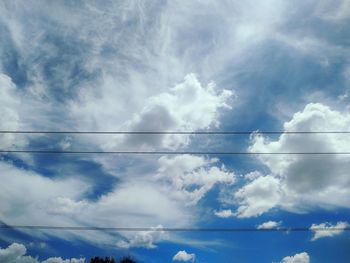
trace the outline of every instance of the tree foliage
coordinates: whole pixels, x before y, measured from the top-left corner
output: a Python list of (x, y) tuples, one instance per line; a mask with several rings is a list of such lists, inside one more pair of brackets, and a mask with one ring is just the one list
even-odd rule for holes
[(136, 263), (136, 261), (135, 261), (130, 257), (125, 257), (121, 259), (120, 263)]
[[(90, 263), (117, 263), (115, 259), (111, 257), (104, 257), (106, 258), (98, 257), (94, 257), (90, 259)], [(123, 263), (135, 263), (137, 262), (130, 257), (124, 257), (118, 262)]]

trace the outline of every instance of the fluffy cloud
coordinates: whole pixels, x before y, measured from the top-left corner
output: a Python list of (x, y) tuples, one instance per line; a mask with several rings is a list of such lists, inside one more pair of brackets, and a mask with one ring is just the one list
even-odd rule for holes
[(327, 222), (326, 223), (316, 224), (311, 224), (313, 225), (309, 228), (314, 232), (314, 235), (311, 240), (314, 241), (321, 238), (328, 237), (332, 237), (341, 234), (344, 230), (344, 229), (349, 227), (349, 224), (346, 222), (338, 222), (337, 224), (333, 225)]
[(214, 210), (214, 214), (218, 217), (222, 218), (226, 218), (233, 217), (234, 215), (234, 214), (231, 209), (225, 209), (227, 210), (215, 211)]
[[(240, 204), (237, 214), (242, 217), (259, 215), (274, 207), (279, 206), (291, 211), (304, 211), (316, 206), (329, 207), (339, 206), (344, 207), (349, 207), (348, 199), (350, 195), (350, 180), (347, 175), (350, 168), (349, 155), (327, 155), (323, 156), (305, 155), (260, 155), (258, 159), (270, 169), (272, 175), (262, 176), (255, 176), (246, 183), (235, 195)], [(347, 134), (283, 134), (276, 140), (272, 140), (257, 134), (253, 135), (252, 144), (249, 149), (252, 152), (345, 152), (349, 150), (350, 146)], [(333, 110), (326, 106), (319, 104), (307, 104), (303, 111), (295, 113), (292, 119), (284, 124), (284, 131), (346, 131), (350, 123), (350, 114)]]
[(25, 256), (26, 252), (26, 248), (23, 244), (14, 243), (3, 249), (0, 248), (0, 261), (6, 263), (38, 263), (38, 260), (29, 256)]
[(281, 193), (280, 184), (279, 180), (274, 177), (270, 175), (265, 176), (260, 176), (247, 184), (240, 189), (235, 193), (235, 197), (239, 203), (239, 207), (237, 210), (236, 215), (239, 217), (248, 217), (261, 215), (263, 213), (268, 211), (279, 203), (281, 197)]
[[(143, 131), (192, 131), (209, 128), (211, 125), (218, 126), (218, 112), (220, 108), (231, 108), (228, 103), (228, 99), (232, 96), (232, 91), (226, 90), (219, 92), (215, 90), (215, 86), (212, 82), (204, 88), (193, 73), (185, 76), (184, 82), (177, 85), (168, 92), (162, 93), (148, 99), (147, 103), (140, 113), (135, 115), (129, 126), (128, 130)], [(147, 141), (145, 136), (130, 136), (128, 140), (128, 145), (135, 144), (139, 147), (148, 147), (143, 144), (147, 143), (154, 147), (160, 146), (174, 148), (188, 144), (188, 136), (163, 135), (154, 137), (152, 141)]]
[(308, 263), (310, 262), (310, 258), (308, 254), (306, 252), (302, 252), (302, 253), (295, 254), (294, 256), (288, 256), (282, 259), (281, 263)]
[(194, 262), (195, 260), (195, 254), (193, 253), (188, 253), (184, 250), (180, 251), (179, 251), (174, 255), (173, 260), (174, 261), (190, 261)]
[(280, 220), (279, 222), (273, 221), (268, 221), (266, 222), (265, 222), (257, 226), (257, 229), (272, 229), (280, 227), (280, 226), (282, 223)]
[[(266, 155), (259, 157), (262, 162), (269, 167), (272, 172), (280, 177), (285, 179), (286, 186), (290, 189), (299, 193), (306, 192), (320, 192), (331, 191), (337, 188), (342, 194), (346, 193), (344, 188), (350, 184), (350, 180), (347, 175), (347, 172), (350, 167), (348, 163), (349, 157), (345, 156), (332, 155), (322, 156), (288, 155)], [(349, 148), (348, 135), (340, 134), (314, 134), (310, 135), (296, 134), (282, 134), (277, 141), (271, 141), (261, 136), (256, 136), (250, 149), (253, 152), (346, 152)], [(333, 110), (326, 106), (321, 104), (307, 104), (303, 111), (295, 113), (292, 119), (284, 124), (285, 131), (346, 131), (350, 123), (350, 114), (346, 112), (341, 112)], [(345, 205), (337, 193), (334, 198), (328, 201), (340, 205)], [(316, 193), (316, 198), (320, 195)]]
[(46, 260), (42, 261), (42, 263), (85, 263), (85, 259), (83, 258), (78, 259), (74, 258), (70, 259), (63, 259), (60, 257), (51, 257), (53, 258), (49, 258)]
[(26, 247), (23, 244), (13, 243), (6, 248), (3, 248), (5, 249), (0, 248), (0, 261), (3, 263), (57, 263), (84, 263), (86, 259), (82, 258), (78, 259), (74, 258), (70, 259), (63, 259), (60, 257), (55, 257), (49, 258), (43, 261), (40, 261), (36, 258), (34, 258), (30, 256), (26, 256), (27, 251)]
[(214, 164), (219, 161), (216, 159), (208, 159), (204, 157), (189, 155), (180, 155), (182, 156), (168, 157), (162, 157), (158, 160), (159, 166), (158, 172), (155, 179), (162, 181), (165, 188), (170, 189), (170, 194), (174, 196), (174, 198), (185, 201), (190, 204), (196, 204), (207, 192), (213, 188), (215, 184), (231, 184), (235, 182), (235, 176), (231, 171), (226, 170), (224, 166), (218, 167)]
[(117, 247), (123, 249), (135, 248), (139, 248), (141, 247), (151, 249), (156, 248), (155, 242), (159, 242), (160, 241), (164, 238), (165, 232), (160, 229), (164, 228), (162, 226), (158, 226), (153, 229), (155, 230), (145, 231), (139, 232), (128, 240), (121, 240), (116, 243)]

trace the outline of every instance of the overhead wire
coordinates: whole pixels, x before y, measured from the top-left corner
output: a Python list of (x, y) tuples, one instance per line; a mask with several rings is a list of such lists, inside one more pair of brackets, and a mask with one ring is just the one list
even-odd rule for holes
[(0, 225), (0, 229), (15, 229), (38, 230), (63, 230), (86, 231), (126, 231), (130, 232), (135, 231), (149, 231), (182, 232), (296, 232), (319, 231), (350, 231), (350, 227), (341, 228), (339, 227), (329, 228), (319, 227), (315, 228), (305, 227), (289, 227), (267, 228), (234, 228), (230, 227), (220, 228), (180, 228), (158, 227), (107, 227), (85, 226), (55, 226), (33, 225)]
[(257, 130), (247, 131), (42, 131), (20, 130), (0, 130), (0, 134), (99, 134), (132, 135), (193, 135), (245, 135), (257, 133), (258, 134), (350, 134), (350, 131), (261, 131)]

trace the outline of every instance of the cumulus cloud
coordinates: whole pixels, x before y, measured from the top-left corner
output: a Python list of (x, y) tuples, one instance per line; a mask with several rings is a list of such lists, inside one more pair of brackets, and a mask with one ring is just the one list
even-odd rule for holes
[[(167, 92), (159, 94), (148, 99), (147, 103), (140, 113), (135, 115), (129, 126), (129, 130), (142, 131), (192, 131), (209, 128), (211, 126), (218, 126), (218, 114), (220, 108), (226, 108), (230, 109), (231, 107), (228, 103), (228, 99), (233, 95), (232, 91), (228, 90), (217, 91), (213, 83), (209, 84), (204, 88), (194, 74), (188, 74), (182, 83), (178, 84)], [(154, 147), (160, 146), (169, 148), (175, 148), (188, 143), (188, 136), (164, 135), (155, 137), (150, 141), (145, 140), (145, 136), (132, 136), (128, 138), (128, 145), (135, 144), (141, 148), (147, 143)]]
[(225, 209), (227, 210), (214, 211), (214, 214), (218, 217), (222, 218), (226, 218), (233, 217), (234, 215), (234, 214), (231, 209)]
[(29, 256), (25, 256), (26, 252), (26, 248), (23, 244), (14, 243), (3, 249), (1, 247), (0, 250), (0, 261), (6, 263), (38, 263), (38, 260)]
[[(193, 131), (219, 126), (219, 114), (221, 109), (231, 109), (230, 100), (233, 95), (233, 91), (225, 89), (221, 90), (216, 87), (214, 83), (210, 83), (206, 86), (202, 85), (195, 74), (187, 74), (182, 82), (168, 89), (167, 91), (151, 96), (142, 99), (142, 106), (129, 112), (133, 113), (128, 119), (127, 116), (131, 114), (125, 113), (123, 118), (111, 107), (111, 114), (118, 114), (118, 121), (114, 121), (115, 125), (109, 129), (113, 130), (142, 131)], [(146, 150), (165, 148), (175, 149), (181, 147), (187, 146), (190, 141), (190, 135), (172, 135), (168, 134), (146, 135), (137, 135), (121, 135), (109, 137), (107, 141), (105, 138), (99, 138), (94, 142), (104, 149), (114, 149), (114, 148)], [(89, 118), (89, 112), (85, 111), (81, 108), (84, 104), (96, 103), (96, 98), (93, 93), (90, 97), (83, 93), (81, 104), (75, 103), (71, 105), (71, 110), (73, 118), (81, 118), (80, 114), (85, 113), (85, 118)], [(102, 126), (107, 123), (105, 119), (95, 119), (94, 123)], [(104, 112), (110, 109), (105, 107)]]
[(139, 232), (128, 240), (121, 240), (116, 243), (117, 247), (123, 249), (135, 248), (139, 248), (144, 247), (142, 248), (152, 249), (157, 247), (155, 243), (161, 241), (164, 237), (166, 232), (162, 231), (163, 227), (161, 225), (156, 227), (149, 231), (145, 231)]
[(311, 225), (310, 230), (314, 232), (314, 235), (311, 240), (314, 241), (321, 238), (328, 237), (332, 237), (338, 235), (340, 235), (344, 230), (344, 229), (349, 227), (349, 224), (346, 222), (338, 222), (334, 225), (331, 224), (331, 223), (325, 222), (327, 223), (316, 224), (312, 224), (312, 227)]
[(169, 157), (163, 156), (158, 160), (159, 166), (158, 172), (156, 178), (164, 183), (164, 187), (171, 190), (169, 193), (175, 197), (176, 199), (183, 200), (190, 204), (195, 204), (209, 191), (217, 184), (231, 184), (235, 182), (235, 174), (229, 171), (223, 166), (219, 167), (214, 164), (218, 162), (218, 159), (208, 159), (204, 157), (189, 155), (179, 155), (181, 156)]
[(310, 263), (310, 259), (309, 255), (305, 252), (300, 253), (296, 254), (293, 256), (288, 256), (282, 259), (281, 263)]
[[(261, 155), (257, 158), (270, 169), (272, 175), (262, 176), (264, 175), (249, 177), (247, 184), (240, 189), (235, 195), (240, 205), (236, 215), (243, 217), (259, 215), (268, 211), (272, 208), (278, 206), (291, 211), (300, 212), (308, 210), (314, 207), (349, 207), (348, 199), (350, 195), (350, 180), (348, 176), (349, 164), (349, 155), (327, 155), (323, 156), (305, 155), (286, 155)], [(252, 152), (345, 152), (350, 149), (348, 135), (340, 134), (314, 134), (310, 135), (296, 134), (283, 134), (275, 141), (255, 133), (252, 138), (252, 144), (248, 150)], [(346, 131), (350, 123), (350, 113), (333, 110), (321, 103), (310, 103), (302, 111), (295, 113), (289, 122), (284, 123), (284, 131)]]
[(270, 175), (265, 176), (260, 176), (247, 184), (237, 191), (234, 196), (239, 203), (239, 208), (237, 209), (236, 216), (239, 217), (247, 217), (258, 216), (268, 211), (272, 208), (279, 204), (281, 196), (280, 181), (274, 177)]
[[(259, 157), (262, 162), (269, 167), (274, 174), (286, 179), (286, 183), (289, 188), (298, 192), (308, 191), (324, 191), (331, 189), (335, 186), (348, 185), (350, 181), (345, 174), (348, 169), (347, 156), (330, 156), (322, 157), (293, 155), (285, 155), (273, 156), (268, 155)], [(345, 134), (315, 134), (308, 136), (298, 134), (294, 135), (282, 134), (277, 141), (271, 141), (259, 135), (253, 139), (253, 144), (250, 148), (251, 151), (262, 152), (338, 152), (346, 151), (349, 147), (348, 140)], [(318, 103), (319, 104), (307, 104), (303, 111), (295, 113), (292, 119), (284, 124), (285, 131), (342, 131), (346, 130), (350, 123), (350, 114), (346, 112), (341, 112), (333, 110), (326, 106)], [(337, 203), (341, 204), (341, 199)], [(337, 200), (332, 201), (337, 202)]]
[(17, 243), (13, 243), (6, 248), (3, 248), (5, 249), (0, 248), (0, 261), (3, 263), (57, 263), (84, 263), (86, 259), (82, 258), (63, 259), (60, 257), (55, 257), (49, 258), (43, 261), (39, 261), (39, 259), (31, 256), (26, 256), (27, 251), (26, 247), (22, 244)]
[(278, 221), (269, 221), (265, 222), (257, 226), (257, 229), (275, 229), (280, 227), (282, 223), (281, 221), (277, 222)]
[(63, 259), (60, 257), (51, 257), (53, 258), (49, 258), (41, 262), (44, 263), (85, 263), (85, 259), (83, 258), (78, 258), (80, 259), (75, 258), (69, 259)]
[(188, 253), (184, 250), (180, 251), (179, 251), (174, 255), (173, 260), (174, 261), (190, 261), (194, 262), (195, 260), (195, 254), (193, 253)]

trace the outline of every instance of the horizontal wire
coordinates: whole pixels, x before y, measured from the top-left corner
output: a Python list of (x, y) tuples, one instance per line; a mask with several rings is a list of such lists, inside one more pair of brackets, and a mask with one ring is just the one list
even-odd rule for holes
[(254, 133), (265, 134), (350, 134), (350, 131), (257, 131), (198, 131), (30, 131), (8, 130), (0, 130), (0, 134), (116, 134), (135, 135), (140, 134), (159, 135), (163, 134), (182, 135), (194, 135), (198, 134), (209, 135), (245, 135)]
[(127, 154), (134, 155), (182, 155), (186, 154), (193, 155), (350, 155), (350, 152), (217, 152), (195, 151), (70, 151), (48, 150), (0, 150), (0, 153), (19, 153), (42, 154), (112, 154), (129, 155)]
[(0, 225), (0, 229), (17, 229), (40, 230), (64, 230), (99, 231), (155, 231), (178, 232), (271, 232), (295, 232), (318, 231), (350, 231), (350, 227), (340, 228), (309, 228), (305, 227), (283, 228), (270, 228), (266, 229), (252, 228), (169, 228), (139, 227), (102, 227), (80, 226), (51, 226), (29, 225)]

